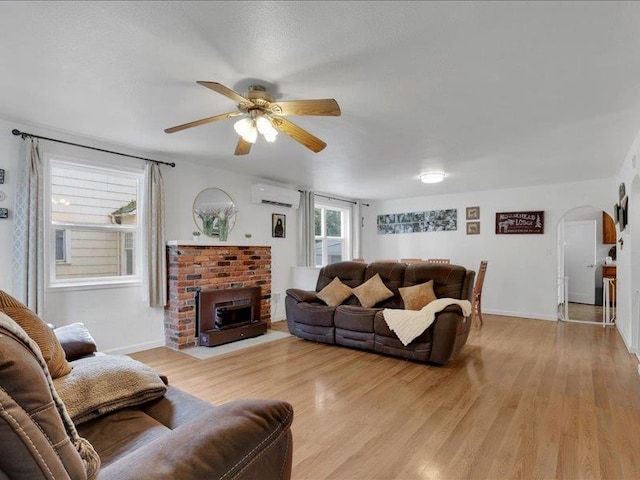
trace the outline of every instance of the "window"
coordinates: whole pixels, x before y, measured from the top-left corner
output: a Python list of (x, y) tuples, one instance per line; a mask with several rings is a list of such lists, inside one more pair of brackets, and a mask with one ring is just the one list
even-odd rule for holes
[(77, 284), (100, 284), (139, 280), (139, 269), (137, 263), (140, 245), (140, 219), (138, 213), (138, 204), (143, 172), (128, 172), (51, 159), (47, 187), (50, 200), (48, 246), (50, 272), (48, 276), (50, 286)]
[(316, 266), (322, 266), (342, 261), (349, 258), (350, 218), (350, 210), (328, 205), (316, 204), (315, 211), (315, 262)]
[(71, 256), (70, 249), (70, 230), (62, 229), (55, 229), (55, 261), (61, 263), (65, 263), (69, 261)]

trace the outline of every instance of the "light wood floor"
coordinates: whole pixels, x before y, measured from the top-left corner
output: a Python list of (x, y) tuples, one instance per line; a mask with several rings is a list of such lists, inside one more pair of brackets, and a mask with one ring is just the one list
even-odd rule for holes
[(484, 315), (484, 327), (475, 326), (460, 358), (445, 367), (428, 366), (366, 352), (309, 342), (293, 337), (202, 361), (162, 347), (131, 355), (168, 375), (171, 383), (217, 405), (241, 397), (277, 398), (290, 402), (294, 408), (293, 479), (450, 479), (640, 479), (640, 380), (635, 359), (628, 354), (616, 329), (609, 327), (523, 319)]
[(603, 320), (603, 307), (600, 305), (592, 305), (569, 302), (568, 307), (568, 315), (571, 320), (596, 322), (601, 323)]

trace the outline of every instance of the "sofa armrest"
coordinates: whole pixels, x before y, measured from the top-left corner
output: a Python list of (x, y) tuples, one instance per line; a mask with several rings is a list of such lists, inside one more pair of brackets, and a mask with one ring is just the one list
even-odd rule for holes
[(97, 346), (95, 341), (83, 323), (76, 322), (71, 324), (54, 328), (54, 333), (63, 348), (67, 360), (71, 361), (94, 354), (97, 350)]
[(460, 306), (456, 304), (451, 304), (453, 305), (449, 305), (439, 312), (438, 311), (439, 314), (448, 313), (453, 313), (461, 317), (463, 317), (464, 316), (462, 310)]
[(123, 457), (99, 471), (97, 480), (158, 479), (201, 480), (207, 478), (231, 480), (258, 478), (268, 480), (272, 479), (285, 480), (290, 479), (292, 460), (292, 437), (290, 428), (293, 418), (293, 409), (288, 403), (272, 400), (243, 400), (226, 404), (206, 412), (163, 436)]
[(286, 295), (292, 297), (298, 302), (309, 302), (318, 301), (317, 292), (313, 291), (309, 291), (300, 289), (291, 288), (291, 289), (286, 290)]
[(465, 318), (462, 314), (461, 308), (456, 305), (450, 305), (437, 314), (433, 324), (432, 339), (432, 347), (429, 361), (434, 363), (443, 365), (449, 362), (457, 353), (462, 347), (467, 338), (471, 322), (470, 318)]

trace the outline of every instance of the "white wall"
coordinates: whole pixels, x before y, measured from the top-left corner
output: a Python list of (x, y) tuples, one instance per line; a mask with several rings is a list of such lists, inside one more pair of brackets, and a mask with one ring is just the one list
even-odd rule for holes
[(640, 300), (639, 296), (640, 286), (640, 148), (640, 132), (631, 147), (617, 178), (617, 182), (612, 188), (614, 195), (614, 203), (618, 202), (618, 187), (619, 183), (625, 183), (627, 195), (630, 197), (629, 208), (628, 227), (619, 236), (623, 242), (623, 246), (618, 242), (617, 253), (617, 300), (616, 323), (623, 339), (630, 351), (636, 354), (640, 353)]
[[(268, 183), (263, 180), (220, 170), (212, 166), (204, 166), (176, 158), (159, 158), (147, 152), (136, 151), (120, 146), (23, 125), (0, 119), (0, 167), (6, 170), (5, 184), (0, 187), (9, 197), (0, 206), (10, 208), (10, 218), (0, 222), (0, 289), (12, 293), (12, 269), (13, 209), (15, 205), (16, 171), (22, 161), (23, 141), (10, 133), (13, 128), (40, 135), (161, 160), (177, 162), (176, 168), (162, 167), (166, 190), (166, 240), (189, 240), (195, 227), (191, 211), (194, 198), (203, 188), (218, 187), (226, 191), (235, 202), (239, 211), (234, 229), (229, 235), (228, 244), (253, 242), (272, 245), (272, 320), (284, 319), (284, 291), (289, 287), (291, 267), (297, 263), (297, 210), (250, 204), (250, 185), (257, 182)], [(47, 321), (61, 325), (77, 322), (85, 323), (94, 336), (101, 350), (106, 351), (129, 352), (163, 344), (163, 309), (148, 308), (144, 289), (140, 286), (126, 287), (46, 291), (43, 317)], [(41, 141), (43, 153), (50, 152), (77, 158), (106, 160), (116, 165), (139, 165), (140, 161), (49, 142)], [(271, 213), (285, 213), (287, 222), (287, 238), (271, 238)], [(244, 234), (252, 234), (249, 240)]]
[[(166, 190), (166, 240), (189, 240), (193, 231), (197, 229), (192, 216), (193, 202), (198, 192), (206, 188), (213, 187), (220, 188), (228, 193), (236, 205), (238, 211), (235, 224), (228, 237), (228, 244), (252, 242), (271, 245), (272, 263), (272, 320), (281, 320), (285, 318), (284, 307), (284, 294), (290, 283), (291, 269), (297, 262), (298, 209), (266, 205), (251, 204), (250, 187), (253, 183), (270, 183), (263, 180), (210, 167), (205, 167), (184, 161), (177, 161), (177, 167), (173, 169), (163, 168)], [(286, 238), (272, 238), (271, 233), (272, 213), (286, 214)], [(250, 239), (244, 235), (251, 235)]]
[[(397, 200), (372, 202), (370, 207), (364, 209), (363, 252), (366, 262), (381, 258), (450, 258), (452, 262), (477, 271), (480, 261), (487, 260), (488, 266), (483, 289), (483, 311), (496, 314), (553, 320), (557, 319), (557, 241), (558, 223), (566, 212), (577, 207), (589, 206), (610, 212), (614, 203), (615, 180), (592, 181), (435, 196), (428, 196)], [(376, 231), (376, 217), (380, 214), (451, 208), (458, 209), (458, 231), (384, 235), (378, 235)], [(544, 235), (495, 235), (495, 212), (524, 211), (545, 210)], [(466, 235), (465, 207), (480, 206), (481, 233), (477, 235)]]

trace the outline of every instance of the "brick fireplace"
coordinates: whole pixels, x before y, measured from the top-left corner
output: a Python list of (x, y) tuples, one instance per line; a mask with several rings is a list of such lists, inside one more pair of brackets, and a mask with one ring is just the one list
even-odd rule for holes
[(267, 246), (210, 244), (195, 242), (187, 242), (169, 241), (167, 247), (168, 303), (164, 311), (165, 345), (178, 350), (197, 345), (196, 318), (196, 293), (199, 289), (210, 290), (258, 286), (261, 290), (261, 319), (270, 325), (271, 310), (270, 306), (271, 290), (271, 247)]

